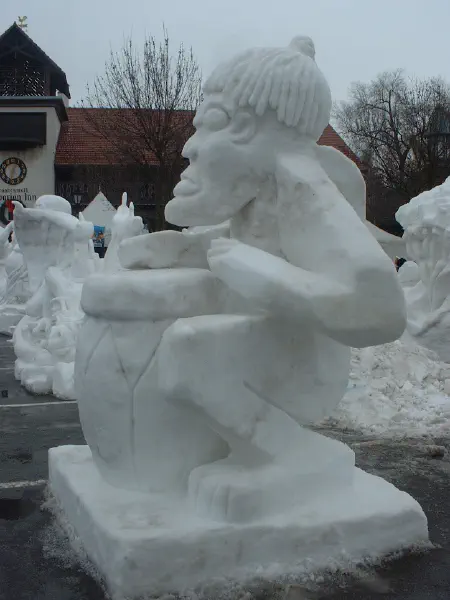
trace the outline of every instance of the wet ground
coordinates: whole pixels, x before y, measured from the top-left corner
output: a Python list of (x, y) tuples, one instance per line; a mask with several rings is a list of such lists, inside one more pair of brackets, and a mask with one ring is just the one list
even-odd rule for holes
[[(104, 600), (105, 594), (93, 578), (79, 566), (78, 559), (54, 523), (52, 516), (43, 506), (47, 474), (47, 452), (50, 447), (62, 444), (84, 443), (75, 403), (60, 402), (50, 397), (37, 397), (27, 394), (14, 379), (12, 350), (5, 337), (0, 336), (0, 600)], [(350, 432), (327, 432), (350, 444), (356, 451), (359, 466), (372, 473), (382, 476), (409, 493), (420, 502), (428, 517), (431, 539), (437, 547), (428, 553), (408, 556), (376, 568), (342, 576), (325, 584), (292, 587), (288, 590), (277, 588), (251, 589), (245, 600), (285, 598), (289, 600), (325, 599), (332, 600), (450, 600), (450, 430), (449, 438), (394, 441), (371, 440)]]

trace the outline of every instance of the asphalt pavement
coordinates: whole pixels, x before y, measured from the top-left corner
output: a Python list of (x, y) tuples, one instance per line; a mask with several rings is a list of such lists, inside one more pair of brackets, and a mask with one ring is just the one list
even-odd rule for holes
[[(7, 338), (0, 336), (0, 600), (105, 600), (105, 593), (86, 568), (81, 566), (77, 557), (46, 507), (47, 451), (55, 445), (84, 443), (75, 402), (60, 402), (52, 397), (29, 395), (14, 378), (14, 355)], [(287, 598), (291, 600), (317, 600), (322, 598), (330, 600), (450, 600), (450, 431), (448, 439), (395, 440), (387, 441), (366, 438), (354, 432), (334, 431), (325, 432), (349, 443), (355, 450), (359, 466), (390, 481), (416, 498), (421, 504), (429, 519), (430, 537), (436, 548), (423, 554), (410, 554), (377, 567), (332, 577), (324, 582), (291, 588), (287, 593), (284, 588), (275, 586), (250, 588), (245, 600), (263, 600)]]

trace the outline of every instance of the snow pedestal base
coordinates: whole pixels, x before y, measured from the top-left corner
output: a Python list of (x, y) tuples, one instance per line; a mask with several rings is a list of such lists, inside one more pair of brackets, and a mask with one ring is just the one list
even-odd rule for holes
[(64, 516), (79, 538), (88, 556), (104, 578), (111, 593), (130, 598), (166, 592), (180, 592), (218, 580), (245, 581), (256, 577), (274, 580), (282, 576), (321, 570), (367, 559), (374, 559), (392, 552), (428, 543), (427, 520), (420, 506), (413, 498), (382, 479), (355, 468), (354, 485), (334, 495), (327, 495), (287, 513), (261, 521), (238, 525), (218, 522), (201, 518), (188, 507), (184, 498), (173, 495), (124, 491), (111, 486), (102, 479), (93, 462), (88, 446), (62, 446), (49, 451), (49, 474), (50, 488)]

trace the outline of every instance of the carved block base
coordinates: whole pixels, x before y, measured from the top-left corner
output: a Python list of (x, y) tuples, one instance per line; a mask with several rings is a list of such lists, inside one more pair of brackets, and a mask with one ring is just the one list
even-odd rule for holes
[(250, 580), (256, 576), (274, 580), (281, 576), (342, 565), (365, 558), (373, 558), (414, 545), (428, 543), (427, 521), (419, 503), (384, 480), (355, 468), (354, 485), (335, 494), (324, 494), (310, 503), (266, 520), (249, 524), (226, 524), (197, 516), (182, 496), (131, 492), (112, 487), (100, 477), (87, 446), (62, 446), (49, 451), (50, 487), (63, 514), (81, 541), (88, 556), (104, 578), (112, 594), (133, 598), (141, 595), (168, 592), (181, 592), (218, 579), (225, 582)]

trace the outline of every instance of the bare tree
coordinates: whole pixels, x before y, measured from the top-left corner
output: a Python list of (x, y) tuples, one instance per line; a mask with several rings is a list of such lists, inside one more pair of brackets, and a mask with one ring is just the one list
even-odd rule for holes
[[(134, 170), (138, 170), (143, 180), (150, 178), (155, 187), (156, 230), (166, 228), (164, 217), (164, 206), (170, 198), (174, 186), (186, 164), (181, 155), (182, 147), (192, 132), (192, 118), (201, 98), (201, 72), (192, 50), (180, 45), (175, 55), (172, 55), (167, 30), (163, 28), (163, 42), (158, 43), (153, 36), (147, 37), (142, 48), (137, 48), (130, 37), (119, 52), (111, 51), (104, 75), (97, 77), (92, 88), (88, 88), (87, 98), (81, 104), (85, 111), (86, 121), (90, 129), (96, 132), (105, 141), (105, 151), (111, 164), (117, 164), (118, 158), (123, 165), (132, 165)], [(112, 110), (95, 110), (100, 108)]]
[(440, 183), (450, 174), (450, 88), (440, 77), (421, 80), (407, 78), (402, 70), (382, 73), (370, 83), (354, 83), (350, 90), (350, 100), (335, 106), (333, 114), (337, 128), (353, 149), (369, 165), (368, 192), (370, 200), (378, 204), (377, 209), (389, 212), (392, 220), (396, 209), (415, 195)]

